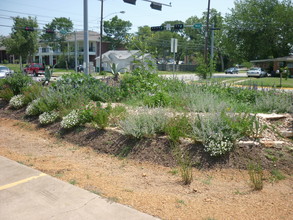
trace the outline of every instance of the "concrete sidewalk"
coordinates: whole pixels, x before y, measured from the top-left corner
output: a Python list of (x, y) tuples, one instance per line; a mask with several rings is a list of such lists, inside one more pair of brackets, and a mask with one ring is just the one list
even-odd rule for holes
[(113, 220), (117, 219), (122, 220), (153, 220), (158, 219), (123, 205), (116, 203), (110, 203), (105, 199), (95, 194), (54, 178), (43, 173), (20, 164), (16, 162), (0, 156), (0, 220), (33, 220), (50, 219), (55, 220), (60, 219), (65, 220)]

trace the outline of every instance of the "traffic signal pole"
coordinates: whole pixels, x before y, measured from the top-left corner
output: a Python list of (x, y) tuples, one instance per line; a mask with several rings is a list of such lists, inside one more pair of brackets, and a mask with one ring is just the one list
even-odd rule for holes
[(89, 73), (89, 50), (88, 33), (88, 0), (84, 0), (84, 72), (87, 76)]
[(208, 64), (208, 37), (209, 27), (209, 23), (210, 7), (210, 0), (208, 0), (208, 4), (207, 17), (206, 25), (205, 38), (205, 46), (204, 55), (205, 63)]

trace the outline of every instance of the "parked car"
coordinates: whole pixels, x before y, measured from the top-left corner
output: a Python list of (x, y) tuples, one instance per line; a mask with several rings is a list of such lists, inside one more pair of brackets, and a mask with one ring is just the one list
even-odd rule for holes
[(5, 78), (13, 73), (15, 72), (11, 70), (7, 67), (5, 66), (4, 66), (0, 66), (0, 78)]
[(28, 65), (24, 68), (24, 72), (27, 74), (33, 74), (34, 76), (38, 76), (40, 74), (44, 74), (45, 72), (45, 66), (41, 63), (32, 63)]
[(238, 74), (239, 72), (238, 68), (232, 67), (233, 68), (229, 68), (225, 70), (225, 73), (228, 74)]
[(268, 76), (267, 72), (265, 71), (261, 68), (257, 67), (255, 67), (251, 68), (248, 72), (247, 70), (247, 76), (250, 77), (263, 77)]

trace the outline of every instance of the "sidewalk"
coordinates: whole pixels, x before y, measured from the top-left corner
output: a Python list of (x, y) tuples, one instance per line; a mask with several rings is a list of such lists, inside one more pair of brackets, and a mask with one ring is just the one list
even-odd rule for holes
[(105, 199), (99, 196), (65, 182), (63, 182), (48, 175), (10, 160), (4, 157), (0, 156), (0, 215), (2, 220), (39, 220), (44, 219), (61, 220), (113, 220), (117, 219), (122, 220), (152, 220), (158, 219), (123, 205), (117, 203), (109, 202)]

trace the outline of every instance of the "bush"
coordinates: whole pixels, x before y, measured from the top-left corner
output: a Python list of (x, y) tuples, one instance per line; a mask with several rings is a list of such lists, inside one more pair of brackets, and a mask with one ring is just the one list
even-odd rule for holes
[(179, 142), (179, 138), (189, 136), (191, 132), (191, 128), (190, 119), (185, 116), (177, 116), (173, 118), (171, 118), (169, 119), (164, 129), (164, 131), (169, 137), (170, 142), (175, 145)]
[(23, 88), (22, 92), (24, 96), (24, 100), (25, 104), (27, 104), (40, 97), (42, 94), (44, 87), (39, 83), (35, 83), (31, 84), (31, 85), (24, 88)]
[(199, 140), (203, 142), (205, 152), (209, 152), (210, 156), (219, 156), (225, 154), (229, 152), (233, 149), (234, 143), (239, 136), (237, 129), (236, 131), (232, 128), (230, 126), (227, 122), (227, 117), (233, 118), (233, 116), (229, 116), (224, 113), (217, 113), (215, 114), (211, 114), (204, 116), (198, 116), (197, 121), (196, 119), (192, 125), (192, 129), (193, 136), (195, 140)]
[(24, 96), (21, 94), (14, 96), (10, 99), (9, 104), (9, 106), (13, 107), (11, 108), (19, 109), (23, 107), (25, 105), (24, 100)]
[(94, 125), (99, 127), (99, 128), (103, 129), (107, 127), (109, 123), (109, 110), (101, 108), (97, 109), (93, 112), (93, 117), (92, 121)]
[(276, 92), (266, 92), (256, 98), (256, 100), (255, 107), (257, 111), (264, 112), (268, 112), (273, 113), (271, 112), (280, 113), (291, 113), (293, 112), (293, 108), (292, 101), (293, 103), (293, 98), (291, 94)]
[(67, 115), (63, 117), (61, 123), (61, 127), (65, 129), (69, 129), (74, 127), (78, 127), (76, 126), (80, 125), (80, 121), (79, 116), (80, 118), (79, 112), (76, 110), (71, 111), (68, 115)]
[(41, 113), (38, 107), (38, 102), (40, 102), (40, 99), (35, 99), (37, 100), (33, 100), (27, 107), (26, 110), (26, 115), (31, 116), (39, 115)]
[(160, 109), (156, 109), (152, 111), (146, 109), (146, 112), (137, 114), (131, 115), (127, 117), (124, 120), (120, 122), (120, 126), (126, 135), (129, 135), (138, 139), (142, 138), (143, 137), (149, 137), (155, 135), (156, 133), (160, 133), (163, 132), (167, 119), (167, 117), (164, 112)]
[(14, 73), (16, 74), (12, 74), (10, 77), (6, 77), (1, 84), (3, 85), (1, 87), (5, 86), (6, 88), (10, 88), (13, 92), (14, 95), (17, 95), (21, 93), (23, 89), (24, 88), (32, 84), (33, 82), (32, 78), (21, 73)]
[(45, 125), (50, 124), (54, 122), (58, 119), (59, 115), (57, 112), (53, 111), (51, 112), (45, 112), (43, 113), (39, 116), (39, 120), (40, 124)]
[(165, 92), (157, 92), (154, 94), (149, 94), (149, 96), (145, 96), (143, 100), (144, 105), (148, 106), (149, 107), (163, 107), (167, 106), (171, 103), (172, 97)]

